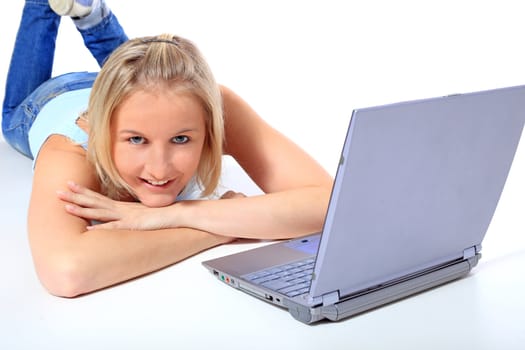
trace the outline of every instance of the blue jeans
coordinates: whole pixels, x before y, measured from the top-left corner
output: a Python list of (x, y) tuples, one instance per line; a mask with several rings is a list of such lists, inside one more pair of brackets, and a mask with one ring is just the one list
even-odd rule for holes
[[(50, 9), (47, 0), (26, 0), (7, 76), (2, 115), (2, 130), (5, 140), (15, 149), (28, 157), (32, 158), (28, 140), (28, 132), (39, 112), (46, 103), (54, 97), (64, 92), (93, 86), (92, 85), (97, 73), (82, 72), (65, 74), (54, 78), (51, 77), (55, 50), (55, 43), (61, 18)], [(114, 14), (110, 12), (100, 23), (91, 28), (79, 31), (83, 38), (85, 45), (101, 66), (107, 57), (122, 43), (128, 39)]]

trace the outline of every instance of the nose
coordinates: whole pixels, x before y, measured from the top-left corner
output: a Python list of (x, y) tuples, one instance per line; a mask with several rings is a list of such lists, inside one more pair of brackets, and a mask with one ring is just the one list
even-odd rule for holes
[(172, 175), (173, 166), (171, 152), (162, 146), (152, 146), (149, 151), (147, 155), (145, 163), (145, 169), (149, 175), (155, 180), (164, 180), (169, 179)]

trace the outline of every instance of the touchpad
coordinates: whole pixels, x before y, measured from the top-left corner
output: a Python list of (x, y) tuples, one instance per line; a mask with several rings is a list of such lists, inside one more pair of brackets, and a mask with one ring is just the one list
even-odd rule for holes
[(320, 239), (320, 235), (313, 235), (315, 236), (310, 236), (299, 239), (293, 240), (284, 244), (286, 247), (294, 249), (312, 255), (316, 255), (318, 250)]

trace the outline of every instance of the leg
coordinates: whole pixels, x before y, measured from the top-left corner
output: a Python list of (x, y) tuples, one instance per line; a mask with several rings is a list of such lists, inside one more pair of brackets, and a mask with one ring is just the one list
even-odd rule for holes
[(83, 38), (85, 45), (90, 51), (101, 67), (105, 60), (117, 47), (128, 39), (116, 17), (109, 9), (104, 0), (49, 0), (50, 7), (59, 15), (64, 16), (70, 16)]
[(128, 40), (128, 38), (115, 15), (107, 8), (105, 4), (101, 4), (102, 14), (102, 20), (96, 25), (86, 29), (82, 29), (77, 26), (77, 27), (83, 38), (85, 45), (90, 51), (97, 61), (100, 66), (102, 66), (108, 56), (121, 44)]
[[(51, 77), (55, 48), (55, 44), (60, 18), (50, 9), (46, 0), (30, 0), (25, 3), (6, 81), (5, 95), (3, 104), (2, 127), (5, 135), (7, 129), (12, 129), (14, 125), (21, 125), (26, 123), (22, 120), (13, 120), (13, 118), (25, 118), (21, 115), (14, 113), (15, 109), (39, 86)], [(16, 148), (21, 151), (16, 145), (20, 136), (11, 135), (5, 138)], [(21, 130), (22, 135), (28, 131)]]
[(97, 74), (93, 72), (76, 72), (64, 74), (50, 79), (43, 83), (14, 109), (10, 115), (10, 118), (2, 125), (5, 140), (14, 148), (21, 153), (30, 158), (34, 156), (31, 151), (29, 141), (30, 130), (33, 123), (42, 109), (49, 101), (63, 93), (70, 91), (87, 88), (92, 86)]

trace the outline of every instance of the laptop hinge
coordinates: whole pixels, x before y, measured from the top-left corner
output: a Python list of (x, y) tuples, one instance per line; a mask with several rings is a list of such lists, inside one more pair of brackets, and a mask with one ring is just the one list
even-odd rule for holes
[(338, 290), (336, 291), (322, 295), (322, 300), (323, 306), (332, 305), (338, 302), (340, 297), (339, 295), (339, 291)]
[(463, 253), (463, 259), (468, 259), (472, 257), (476, 254), (477, 250), (477, 248), (476, 246), (472, 246), (472, 247), (465, 249)]

